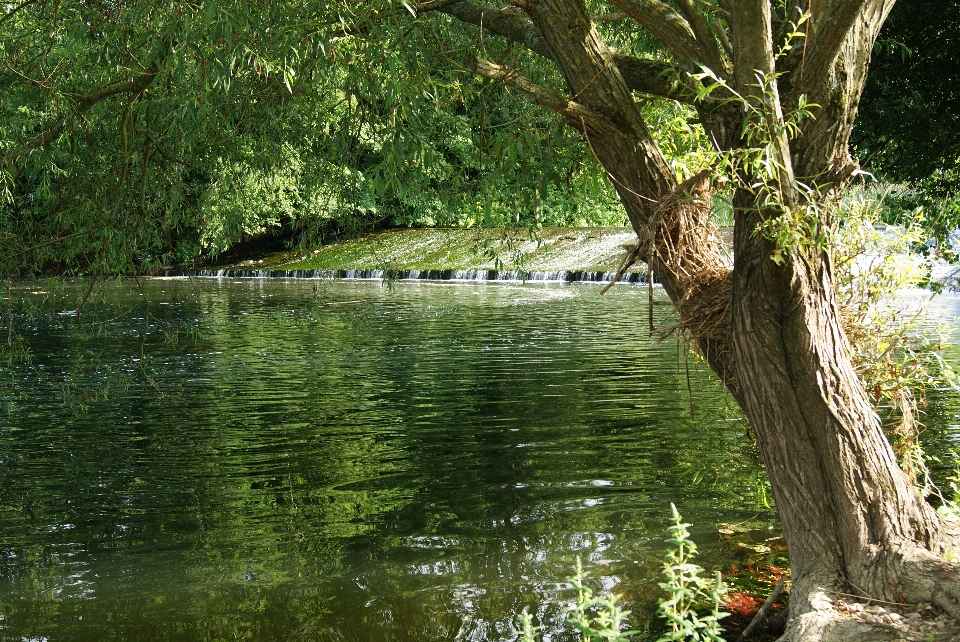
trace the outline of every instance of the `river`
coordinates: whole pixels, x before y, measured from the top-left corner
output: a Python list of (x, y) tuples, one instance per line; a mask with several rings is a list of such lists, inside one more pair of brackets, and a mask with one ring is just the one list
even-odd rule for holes
[[(33, 365), (12, 370), (5, 389), (13, 410), (0, 418), (0, 638), (14, 640), (335, 640), (339, 641), (510, 640), (520, 611), (528, 607), (554, 642), (574, 639), (561, 631), (563, 607), (573, 596), (565, 582), (579, 555), (595, 586), (623, 594), (641, 629), (654, 611), (672, 501), (678, 506), (701, 549), (700, 564), (725, 571), (777, 562), (783, 549), (765, 481), (740, 415), (718, 381), (670, 337), (660, 342), (647, 331), (647, 288), (619, 285), (601, 298), (598, 285), (335, 282), (294, 280), (156, 279), (143, 282), (143, 294), (131, 283), (108, 285), (111, 294), (85, 312), (79, 327), (70, 313), (25, 324)], [(958, 432), (956, 394), (934, 395), (928, 414), (931, 452), (943, 455)], [(653, 309), (658, 325), (668, 323), (669, 308), (660, 294)], [(720, 537), (718, 524), (738, 524), (738, 537)]]

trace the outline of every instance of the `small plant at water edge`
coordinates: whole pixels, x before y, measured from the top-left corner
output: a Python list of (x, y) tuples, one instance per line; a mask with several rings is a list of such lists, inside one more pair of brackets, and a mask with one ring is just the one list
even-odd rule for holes
[[(667, 541), (674, 547), (666, 554), (663, 573), (666, 581), (659, 584), (670, 596), (659, 601), (659, 613), (667, 622), (670, 629), (655, 642), (676, 642), (685, 641), (724, 642), (719, 620), (729, 615), (719, 611), (727, 590), (718, 571), (713, 579), (702, 578), (703, 568), (691, 562), (697, 551), (695, 543), (689, 539), (688, 524), (684, 524), (675, 506), (671, 504), (674, 523), (669, 529), (671, 536)], [(567, 580), (576, 591), (575, 603), (565, 608), (567, 624), (580, 633), (580, 642), (627, 642), (641, 632), (637, 630), (622, 631), (631, 612), (620, 608), (618, 595), (607, 593), (596, 596), (584, 581), (587, 577), (582, 568), (581, 561), (577, 556), (575, 575)], [(536, 636), (542, 628), (534, 626), (532, 616), (525, 608), (520, 617), (520, 629), (517, 633), (517, 642), (537, 642)], [(699, 616), (698, 609), (711, 608), (709, 615)]]
[[(569, 616), (566, 621), (572, 627), (581, 633), (580, 642), (627, 642), (639, 631), (621, 631), (630, 612), (623, 610), (618, 603), (619, 597), (611, 593), (594, 596), (592, 589), (584, 584), (586, 576), (582, 569), (581, 560), (577, 556), (575, 575), (567, 580), (577, 592), (575, 603), (565, 609)], [(536, 642), (535, 635), (540, 628), (532, 625), (532, 617), (526, 609), (521, 615), (521, 628), (519, 642)]]
[[(726, 589), (719, 573), (712, 579), (702, 577), (703, 568), (691, 562), (696, 553), (696, 545), (689, 537), (688, 524), (682, 523), (682, 519), (675, 506), (671, 503), (674, 523), (670, 528), (671, 538), (667, 540), (673, 547), (668, 553), (664, 566), (665, 581), (659, 584), (670, 596), (659, 603), (659, 612), (665, 619), (670, 629), (656, 642), (669, 642), (685, 640), (698, 640), (723, 642), (719, 620), (728, 615), (719, 611)], [(709, 615), (699, 616), (695, 607), (710, 604), (712, 609)]]

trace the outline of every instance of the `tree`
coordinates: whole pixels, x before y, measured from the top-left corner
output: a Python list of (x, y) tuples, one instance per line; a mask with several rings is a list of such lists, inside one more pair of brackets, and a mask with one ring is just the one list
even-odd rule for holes
[(960, 159), (960, 73), (957, 67), (955, 53), (960, 43), (960, 5), (921, 0), (896, 5), (881, 31), (874, 51), (871, 69), (861, 102), (860, 117), (854, 130), (853, 142), (864, 158), (864, 169), (890, 180), (918, 183), (939, 193), (956, 192), (960, 179), (957, 166)]
[(874, 50), (871, 69), (861, 101), (859, 116), (851, 139), (865, 169), (881, 180), (905, 183), (911, 189), (891, 191), (886, 197), (885, 222), (903, 226), (916, 216), (917, 207), (923, 207), (924, 223), (945, 258), (950, 258), (951, 249), (950, 236), (960, 224), (960, 202), (957, 198), (960, 179), (960, 70), (955, 63), (955, 53), (960, 43), (960, 5), (921, 0), (896, 5), (883, 27)]
[[(505, 85), (558, 114), (585, 142), (613, 183), (639, 241), (630, 254), (646, 262), (678, 309), (681, 323), (746, 414), (759, 446), (790, 548), (792, 575), (790, 639), (817, 639), (831, 630), (824, 597), (831, 590), (886, 600), (933, 603), (960, 617), (958, 568), (942, 557), (956, 539), (902, 473), (849, 357), (851, 349), (840, 325), (829, 239), (837, 220), (831, 203), (858, 166), (847, 150), (873, 45), (894, 0), (790, 0), (774, 3), (767, 0), (608, 0), (514, 0), (492, 6), (471, 0), (433, 0), (355, 7), (330, 3), (174, 3), (173, 13), (147, 3), (77, 3), (78, 25), (103, 47), (75, 50), (65, 85), (38, 81), (9, 115), (18, 145), (5, 144), (4, 158), (17, 205), (7, 209), (8, 238), (33, 239), (38, 248), (94, 234), (101, 257), (118, 246), (115, 231), (135, 220), (138, 237), (155, 243), (158, 209), (147, 208), (148, 158), (169, 157), (167, 168), (177, 165), (172, 148), (206, 168), (235, 158), (227, 132), (241, 132), (250, 167), (268, 166), (278, 138), (316, 134), (309, 120), (377, 97), (374, 91), (324, 95), (322, 83), (299, 82), (330, 72), (337, 48), (388, 32), (413, 53), (451, 57), (466, 49), (475, 74)], [(690, 105), (714, 149), (713, 164), (726, 167), (734, 183), (735, 261), (728, 266), (707, 215), (714, 167), (682, 177), (667, 163), (641, 107), (654, 98)], [(35, 207), (32, 195), (51, 177), (50, 162), (65, 168), (89, 118), (116, 96), (129, 98), (115, 113), (115, 144), (85, 158), (77, 172), (119, 167), (88, 180), (90, 219)], [(29, 15), (38, 36), (3, 44), (18, 57), (13, 68), (41, 80), (51, 67), (31, 62), (43, 58), (47, 25), (59, 3), (25, 0), (0, 20)], [(403, 123), (406, 69), (390, 68), (382, 93)], [(118, 40), (98, 40), (102, 33), (139, 23), (123, 11), (144, 11), (150, 28)], [(395, 61), (388, 50), (370, 48), (354, 62)], [(104, 211), (105, 185), (125, 198)], [(181, 193), (208, 180), (184, 172)], [(124, 58), (122, 79), (106, 55)], [(382, 131), (358, 128), (360, 142)], [(48, 46), (69, 41), (59, 33)], [(136, 128), (139, 146), (127, 142)], [(190, 122), (205, 127), (201, 138)]]
[[(693, 1), (609, 0), (623, 15), (661, 42), (665, 56), (647, 60), (616, 52), (601, 39), (597, 21), (584, 0), (514, 0), (498, 7), (467, 1), (434, 0), (420, 5), (420, 11), (435, 10), (520, 43), (553, 62), (567, 87), (559, 93), (527, 80), (518, 69), (477, 58), (473, 66), (478, 74), (504, 82), (558, 113), (583, 136), (613, 181), (639, 239), (636, 251), (660, 280), (705, 357), (744, 410), (757, 440), (789, 544), (793, 579), (789, 638), (817, 639), (831, 627), (822, 612), (824, 592), (841, 591), (890, 601), (933, 602), (956, 617), (960, 614), (957, 568), (942, 557), (953, 541), (932, 507), (925, 503), (899, 468), (850, 360), (850, 349), (840, 323), (827, 235), (834, 223), (830, 201), (858, 167), (847, 148), (874, 43), (893, 0), (828, 0), (824, 2), (748, 0)], [(693, 104), (707, 135), (720, 151), (753, 150), (754, 160), (736, 165), (734, 264), (730, 271), (717, 250), (703, 200), (711, 188), (705, 173), (677, 183), (637, 109), (636, 94), (663, 97)], [(692, 83), (698, 73), (716, 87), (710, 92)], [(813, 114), (799, 129), (798, 120), (806, 112)]]
[[(379, 225), (505, 223), (509, 212), (490, 195), (518, 194), (527, 214), (561, 209), (574, 189), (603, 183), (603, 174), (582, 149), (571, 143), (577, 132), (559, 127), (551, 113), (528, 114), (524, 131), (508, 126), (523, 99), (498, 84), (462, 83), (462, 64), (443, 53), (472, 43), (472, 35), (422, 21), (411, 24), (405, 7), (373, 2), (358, 8), (326, 2), (168, 2), (164, 0), (64, 3), (59, 0), (27, 0), (5, 6), (0, 16), (0, 85), (6, 92), (0, 104), (0, 272), (5, 275), (53, 269), (69, 273), (125, 273), (193, 259), (202, 252), (218, 253), (239, 240), (275, 231), (304, 242)], [(607, 194), (592, 207), (623, 217)]]

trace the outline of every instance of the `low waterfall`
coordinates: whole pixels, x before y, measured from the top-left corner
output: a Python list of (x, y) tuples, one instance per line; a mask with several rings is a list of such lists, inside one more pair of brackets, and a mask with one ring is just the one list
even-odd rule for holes
[[(535, 231), (526, 230), (421, 228), (385, 231), (354, 240), (289, 254), (277, 260), (269, 257), (216, 268), (165, 271), (164, 276), (192, 276), (214, 278), (301, 279), (469, 281), (572, 283), (576, 282), (609, 283), (626, 251), (636, 243), (636, 233), (627, 228), (543, 228)], [(644, 266), (637, 263), (639, 270), (626, 273), (620, 281), (634, 284), (647, 282)]]
[[(413, 269), (395, 270), (370, 269), (328, 270), (227, 269), (203, 270), (170, 270), (163, 271), (164, 277), (184, 276), (210, 278), (229, 278), (355, 280), (406, 280), (527, 282), (584, 282), (607, 283), (616, 275), (614, 271), (533, 271), (472, 269), (462, 270), (417, 270)], [(629, 272), (621, 278), (620, 283), (637, 284), (647, 284), (647, 277), (645, 272)]]

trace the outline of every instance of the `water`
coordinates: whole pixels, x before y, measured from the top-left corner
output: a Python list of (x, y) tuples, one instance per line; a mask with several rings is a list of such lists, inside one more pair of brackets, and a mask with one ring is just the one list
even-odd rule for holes
[[(621, 592), (643, 626), (655, 604), (670, 502), (677, 503), (703, 552), (701, 564), (726, 570), (757, 561), (748, 550), (717, 535), (718, 522), (753, 525), (749, 540), (777, 548), (775, 517), (742, 424), (719, 383), (669, 341), (656, 342), (646, 332), (646, 288), (619, 286), (601, 298), (596, 285), (400, 283), (332, 283), (293, 281), (176, 279), (145, 282), (148, 309), (133, 287), (114, 286), (113, 299), (86, 313), (87, 335), (76, 337), (74, 317), (62, 314), (63, 328), (41, 323), (29, 330), (36, 370), (9, 381), (6, 393), (20, 396), (16, 412), (0, 420), (0, 640), (510, 640), (518, 612), (529, 606), (554, 642), (573, 639), (557, 632), (570, 593), (564, 581), (580, 555), (595, 587)], [(948, 397), (934, 404), (943, 436), (958, 422), (956, 404)], [(657, 304), (654, 311), (662, 322), (670, 307)], [(76, 360), (80, 346), (97, 358)]]
[[(407, 280), (479, 281), (536, 282), (589, 282), (607, 284), (616, 276), (617, 270), (600, 271), (570, 270), (542, 271), (491, 269), (429, 269), (425, 270), (411, 269), (341, 269), (337, 270), (321, 269), (297, 270), (269, 269), (220, 268), (203, 270), (165, 270), (167, 276), (181, 275), (222, 278), (234, 278), (333, 279), (390, 281)], [(618, 282), (635, 284), (646, 283), (646, 273), (631, 271), (622, 275)]]

